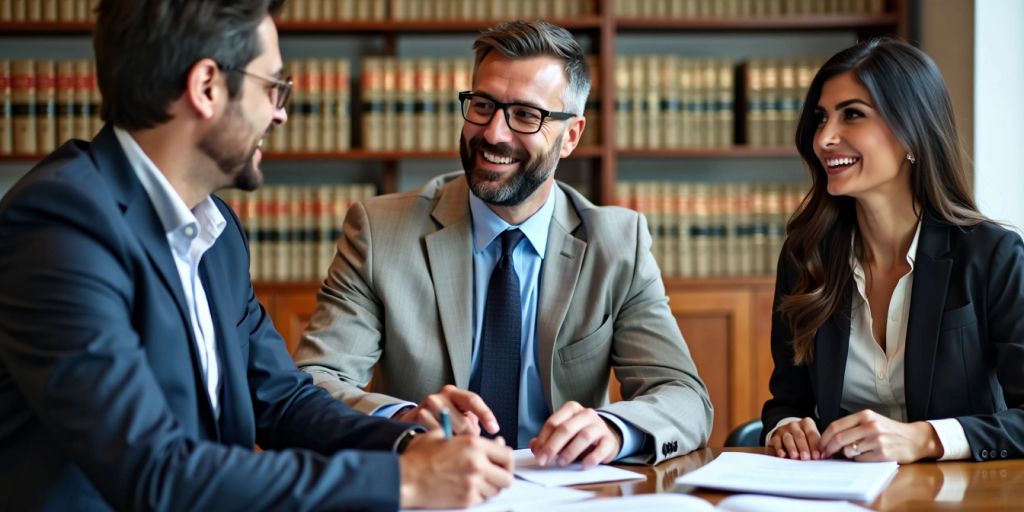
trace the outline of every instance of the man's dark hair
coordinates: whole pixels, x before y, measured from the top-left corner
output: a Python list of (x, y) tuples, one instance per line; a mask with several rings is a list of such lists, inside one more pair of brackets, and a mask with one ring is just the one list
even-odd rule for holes
[[(149, 128), (170, 120), (168, 106), (184, 92), (188, 72), (195, 63), (208, 57), (224, 68), (243, 69), (264, 50), (255, 31), (267, 14), (276, 12), (283, 0), (245, 0), (223, 1), (199, 0), (102, 0), (97, 8), (97, 22), (93, 38), (98, 86), (102, 95), (101, 117), (106, 121), (128, 130)], [(242, 74), (228, 72), (226, 79), (230, 99), (236, 97), (240, 89)]]

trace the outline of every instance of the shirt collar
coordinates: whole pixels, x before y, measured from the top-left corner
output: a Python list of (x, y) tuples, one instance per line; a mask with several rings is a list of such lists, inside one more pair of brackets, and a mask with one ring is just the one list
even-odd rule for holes
[(178, 233), (190, 240), (195, 238), (201, 233), (209, 234), (209, 240), (216, 240), (226, 225), (226, 220), (208, 195), (194, 209), (190, 210), (162, 173), (128, 132), (115, 126), (114, 133), (124, 152), (134, 172), (149, 197), (166, 234)]
[(504, 231), (510, 228), (517, 228), (521, 230), (538, 255), (543, 259), (545, 254), (548, 233), (554, 210), (556, 192), (553, 188), (543, 206), (534, 214), (518, 226), (514, 226), (506, 222), (489, 208), (486, 203), (470, 191), (469, 198), (473, 229), (474, 247), (474, 253), (479, 253), (486, 249), (494, 239)]

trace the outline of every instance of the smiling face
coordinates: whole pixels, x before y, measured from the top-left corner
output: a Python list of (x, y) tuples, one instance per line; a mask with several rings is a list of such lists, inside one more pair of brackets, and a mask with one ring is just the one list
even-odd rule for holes
[[(560, 158), (569, 155), (578, 142), (584, 121), (579, 117), (561, 121), (547, 118), (538, 133), (530, 134), (517, 133), (510, 129), (501, 110), (497, 110), (487, 125), (483, 126), (465, 122), (460, 141), (460, 152), (469, 185), (474, 194), (487, 203), (498, 206), (515, 206), (541, 199), (537, 192), (543, 185), (548, 185), (554, 180), (554, 171)], [(538, 57), (515, 59), (508, 59), (493, 51), (478, 65), (473, 92), (503, 103), (520, 103), (551, 111), (561, 111), (565, 108), (561, 98), (567, 84), (562, 62), (554, 57)]]
[(909, 172), (910, 166), (906, 158), (907, 150), (891, 130), (876, 108), (869, 92), (849, 71), (835, 76), (824, 83), (816, 111), (819, 123), (814, 140), (815, 153), (827, 173), (829, 194), (849, 196), (860, 199), (873, 194), (881, 194), (892, 198), (901, 197), (910, 189)]
[(222, 115), (199, 145), (200, 149), (214, 161), (227, 178), (230, 186), (244, 190), (255, 190), (264, 181), (259, 165), (262, 159), (261, 147), (265, 136), (269, 134), (275, 124), (280, 124), (288, 120), (284, 109), (277, 109), (275, 104), (276, 94), (273, 83), (258, 77), (269, 77), (280, 78), (283, 73), (282, 60), (278, 46), (278, 36), (272, 18), (267, 16), (257, 30), (263, 52), (248, 64), (245, 71), (252, 74), (244, 74), (239, 94), (230, 100)]

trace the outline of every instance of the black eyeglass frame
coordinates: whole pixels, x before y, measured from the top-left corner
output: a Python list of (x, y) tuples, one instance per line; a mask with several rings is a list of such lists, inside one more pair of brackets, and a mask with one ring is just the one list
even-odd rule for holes
[(254, 77), (265, 81), (274, 85), (277, 90), (277, 101), (275, 105), (276, 109), (284, 109), (287, 105), (290, 98), (293, 87), (293, 82), (290, 76), (282, 80), (277, 78), (250, 72), (240, 68), (224, 66), (218, 64), (219, 69), (229, 72), (235, 72)]
[[(487, 95), (471, 92), (473, 91), (463, 91), (458, 93), (463, 118), (469, 123), (480, 126), (485, 126), (490, 123), (493, 119), (494, 114), (500, 110), (504, 112), (506, 123), (510, 130), (519, 133), (527, 135), (539, 132), (547, 118), (558, 120), (566, 120), (578, 116), (575, 114), (566, 112), (550, 111), (533, 105), (521, 103), (504, 103), (497, 101)], [(510, 117), (509, 108), (514, 106), (525, 107), (540, 111), (541, 117), (536, 130), (529, 132), (523, 131), (512, 127)], [(482, 123), (474, 121), (468, 118), (467, 109), (467, 100), (471, 100), (474, 96), (485, 99), (493, 103), (496, 107), (487, 121)]]

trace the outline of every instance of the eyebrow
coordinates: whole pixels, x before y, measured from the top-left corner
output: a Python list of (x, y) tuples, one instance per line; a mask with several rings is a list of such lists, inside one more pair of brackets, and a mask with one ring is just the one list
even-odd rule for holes
[[(518, 105), (531, 107), (547, 111), (553, 111), (553, 110), (530, 101), (518, 100), (514, 100), (507, 103), (510, 105)], [(491, 95), (485, 92), (481, 91), (474, 90), (473, 93), (474, 94), (485, 97), (495, 102), (499, 103), (503, 103), (498, 100)]]
[(840, 102), (835, 105), (835, 110), (839, 110), (854, 104), (860, 103), (870, 108), (874, 109), (873, 105), (866, 101), (858, 98), (854, 98)]

